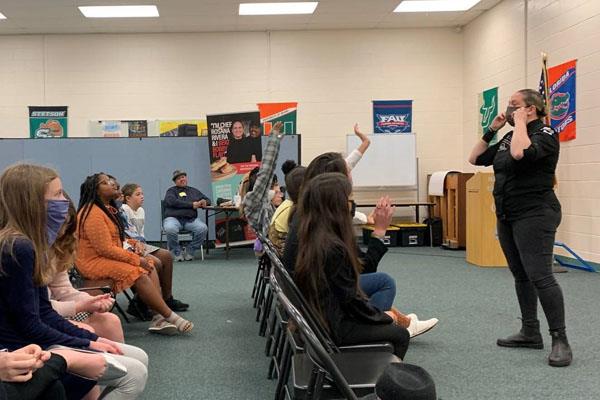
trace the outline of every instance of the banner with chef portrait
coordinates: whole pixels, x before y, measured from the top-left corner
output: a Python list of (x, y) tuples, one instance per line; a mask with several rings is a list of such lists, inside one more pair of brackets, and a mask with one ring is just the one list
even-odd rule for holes
[[(246, 182), (251, 171), (255, 168), (259, 167), (262, 159), (262, 131), (259, 111), (254, 112), (234, 113), (207, 116), (208, 135), (208, 146), (210, 161), (213, 199), (216, 204), (218, 199), (235, 201), (238, 195), (242, 197), (244, 192), (240, 190), (242, 181)], [(230, 224), (230, 242), (253, 239), (254, 235), (243, 218), (234, 217)], [(217, 219), (216, 223), (218, 234), (221, 221)], [(217, 233), (217, 243), (221, 241)]]

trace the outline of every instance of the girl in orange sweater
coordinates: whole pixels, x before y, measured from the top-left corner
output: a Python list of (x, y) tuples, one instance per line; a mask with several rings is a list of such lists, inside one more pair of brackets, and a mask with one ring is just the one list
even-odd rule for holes
[(76, 264), (79, 271), (88, 279), (110, 279), (114, 281), (114, 291), (121, 291), (133, 286), (142, 300), (151, 308), (158, 313), (153, 320), (149, 331), (164, 334), (174, 334), (178, 332), (190, 332), (193, 327), (193, 323), (179, 316), (169, 308), (162, 296), (158, 276), (150, 259), (124, 249), (122, 244), (124, 239), (124, 229), (117, 215), (117, 209), (114, 203), (116, 189), (105, 173), (98, 173), (87, 177), (82, 185), (78, 213), (78, 231), (79, 241)]

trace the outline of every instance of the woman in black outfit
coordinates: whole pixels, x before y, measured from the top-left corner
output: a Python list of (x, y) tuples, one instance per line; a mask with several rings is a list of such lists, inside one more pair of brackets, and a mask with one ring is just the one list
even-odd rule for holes
[[(350, 198), (352, 188), (348, 177), (340, 173), (326, 173), (313, 178), (303, 190), (298, 206), (298, 219), (299, 223), (298, 236), (299, 241), (294, 280), (338, 346), (383, 341), (392, 342), (395, 356), (403, 358), (407, 350), (409, 342), (409, 333), (406, 329), (394, 324), (390, 315), (370, 305), (368, 299), (359, 287), (358, 279), (361, 267), (352, 227), (352, 202)], [(375, 214), (375, 218), (390, 222), (393, 212), (388, 200), (380, 202)]]
[[(495, 175), (494, 196), (498, 222), (497, 227), (499, 240), (515, 280), (515, 287), (522, 318), (522, 328), (518, 333), (497, 341), (498, 346), (543, 349), (543, 344), (537, 313), (538, 296), (547, 319), (552, 340), (552, 349), (548, 359), (549, 365), (558, 367), (571, 365), (572, 354), (566, 335), (563, 293), (552, 273), (552, 263), (555, 234), (561, 219), (561, 206), (554, 192), (555, 172), (559, 154), (559, 135), (541, 120), (547, 114), (540, 93), (530, 89), (523, 89), (512, 95), (507, 110), (495, 118), (490, 128), (476, 144), (469, 158), (470, 163), (481, 166), (493, 165)], [(487, 145), (507, 122), (515, 128), (492, 146)]]

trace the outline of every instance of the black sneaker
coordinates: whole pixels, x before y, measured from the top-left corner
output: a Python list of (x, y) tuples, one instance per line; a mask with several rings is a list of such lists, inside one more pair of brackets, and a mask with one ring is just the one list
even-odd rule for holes
[(168, 299), (164, 301), (170, 309), (177, 312), (187, 311), (189, 307), (189, 304), (184, 303), (176, 299), (175, 300), (172, 296)]
[(136, 295), (129, 303), (127, 310), (127, 313), (133, 316), (142, 321), (148, 321), (152, 320), (153, 316), (152, 312), (149, 309), (146, 304), (141, 301)]

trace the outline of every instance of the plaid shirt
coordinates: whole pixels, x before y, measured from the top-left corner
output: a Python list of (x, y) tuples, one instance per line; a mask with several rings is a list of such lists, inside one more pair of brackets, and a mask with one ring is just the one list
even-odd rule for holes
[(250, 225), (256, 232), (261, 234), (266, 238), (272, 216), (274, 211), (269, 199), (268, 195), (275, 172), (275, 168), (280, 148), (282, 135), (278, 132), (272, 131), (270, 135), (262, 158), (262, 162), (253, 190), (246, 195), (243, 201), (243, 206), (244, 214)]

